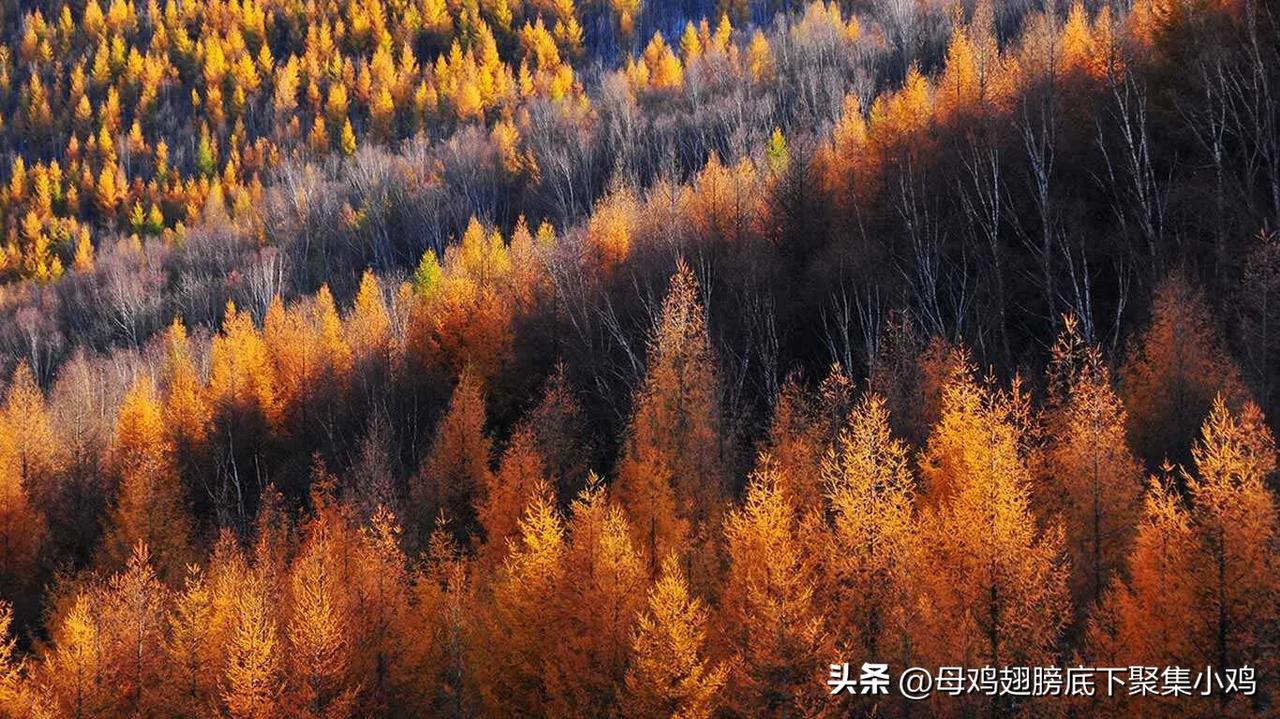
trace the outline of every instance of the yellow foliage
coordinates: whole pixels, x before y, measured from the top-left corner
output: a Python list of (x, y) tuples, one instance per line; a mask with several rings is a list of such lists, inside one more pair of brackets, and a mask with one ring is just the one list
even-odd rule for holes
[(683, 85), (683, 68), (679, 60), (663, 38), (659, 31), (653, 37), (645, 49), (643, 55), (644, 62), (648, 69), (648, 86), (657, 89), (667, 90), (678, 89)]

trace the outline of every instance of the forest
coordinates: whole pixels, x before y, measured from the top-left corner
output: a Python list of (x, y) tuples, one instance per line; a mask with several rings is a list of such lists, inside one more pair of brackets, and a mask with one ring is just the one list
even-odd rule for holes
[[(0, 717), (378, 717), (1273, 716), (1280, 708), (1280, 527), (1276, 435), (1280, 413), (1280, 100), (1280, 7), (1264, 0), (390, 0), (0, 0)], [(838, 662), (906, 667), (1126, 667), (1256, 669), (1257, 692), (1056, 697), (832, 694), (828, 670)]]

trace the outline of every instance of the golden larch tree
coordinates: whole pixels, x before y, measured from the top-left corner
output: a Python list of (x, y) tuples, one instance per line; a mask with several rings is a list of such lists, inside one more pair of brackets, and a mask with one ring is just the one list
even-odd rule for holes
[(493, 713), (540, 714), (547, 712), (551, 700), (544, 674), (555, 644), (563, 640), (562, 615), (557, 606), (563, 574), (566, 543), (564, 523), (551, 500), (548, 486), (541, 484), (520, 520), (520, 539), (511, 542), (508, 557), (493, 586), (492, 600), (483, 629), (483, 650), (486, 660), (478, 663), (480, 694), (486, 710)]
[(943, 416), (930, 439), (923, 466), (931, 499), (921, 523), (927, 560), (934, 568), (922, 583), (925, 594), (916, 640), (929, 663), (971, 666), (1036, 665), (1054, 661), (1059, 639), (1069, 613), (1068, 568), (1064, 559), (1062, 528), (1053, 526), (1042, 532), (1030, 508), (1031, 474), (1023, 449), (1023, 418), (1016, 384), (1010, 391), (978, 384), (969, 368), (957, 374), (943, 390)]
[(62, 445), (57, 439), (44, 395), (29, 365), (23, 360), (14, 371), (6, 395), (3, 410), (4, 433), (9, 436), (11, 453), (6, 463), (37, 507), (46, 507), (64, 463), (60, 450)]
[(632, 642), (634, 659), (625, 679), (623, 714), (629, 716), (668, 716), (692, 719), (709, 719), (722, 704), (721, 692), (727, 680), (728, 670), (725, 665), (711, 659), (707, 652), (708, 610), (701, 599), (691, 594), (678, 559), (670, 555), (662, 564), (661, 573), (649, 593), (647, 610), (638, 619)]
[(214, 588), (203, 570), (193, 564), (173, 600), (173, 606), (168, 619), (167, 640), (165, 645), (167, 672), (165, 683), (168, 711), (175, 715), (195, 715), (213, 703), (218, 695), (217, 677), (224, 659), (217, 624), (221, 617)]
[(861, 400), (820, 465), (831, 522), (825, 538), (824, 581), (831, 600), (830, 625), (838, 649), (847, 655), (874, 656), (906, 662), (910, 655), (911, 629), (916, 615), (923, 548), (914, 506), (915, 481), (910, 470), (908, 445), (891, 435), (887, 405), (882, 397), (870, 393)]
[(239, 414), (258, 415), (265, 420), (274, 424), (279, 418), (274, 373), (267, 347), (250, 314), (238, 310), (233, 302), (228, 302), (221, 331), (213, 340), (210, 352), (210, 371), (209, 392), (219, 410)]
[(1138, 339), (1121, 370), (1121, 393), (1128, 412), (1128, 434), (1134, 450), (1151, 466), (1158, 466), (1165, 458), (1175, 462), (1188, 461), (1190, 447), (1201, 424), (1208, 414), (1215, 395), (1221, 394), (1234, 404), (1244, 395), (1238, 369), (1226, 353), (1203, 294), (1182, 274), (1174, 273), (1161, 282), (1154, 292), (1150, 323)]
[(444, 511), (459, 535), (464, 537), (474, 524), (476, 506), (483, 501), (483, 493), (492, 484), (490, 464), (492, 444), (485, 432), (486, 413), (482, 387), (476, 375), (468, 369), (459, 378), (445, 416), (440, 420), (429, 454), (419, 470), (410, 481), (411, 499), (417, 509), (417, 525), (420, 532), (431, 527), (438, 512)]
[(563, 499), (575, 497), (585, 486), (588, 475), (589, 451), (586, 438), (589, 432), (583, 409), (570, 385), (565, 365), (559, 365), (544, 385), (541, 401), (523, 421), (534, 434), (534, 440), (547, 472), (557, 491), (557, 496)]
[(108, 516), (103, 551), (109, 566), (124, 567), (140, 543), (156, 553), (158, 574), (164, 579), (175, 582), (185, 575), (187, 562), (191, 555), (192, 520), (176, 464), (173, 449), (167, 438), (161, 408), (153, 383), (145, 374), (136, 380), (124, 399), (117, 420), (115, 440), (112, 447), (113, 462), (120, 479), (119, 492)]
[[(1161, 666), (1189, 665), (1195, 655), (1195, 639), (1187, 629), (1197, 624), (1196, 590), (1187, 573), (1195, 552), (1195, 538), (1186, 504), (1169, 476), (1150, 478), (1144, 501), (1143, 517), (1136, 533), (1133, 550), (1128, 561), (1128, 579), (1114, 583), (1089, 621), (1084, 647), (1081, 652), (1086, 660), (1109, 666), (1150, 663)], [(1191, 704), (1184, 699), (1143, 697), (1144, 702), (1156, 702), (1164, 712), (1187, 709)], [(1125, 711), (1125, 700), (1121, 699), (1117, 712)]]
[(166, 671), (165, 637), (170, 600), (170, 592), (152, 567), (151, 555), (145, 543), (139, 541), (134, 547), (123, 569), (108, 581), (101, 599), (102, 642), (108, 669), (105, 683), (114, 697), (114, 708), (108, 713), (124, 716), (158, 716), (163, 712)]
[(161, 384), (164, 391), (163, 424), (177, 456), (181, 458), (199, 454), (204, 448), (211, 428), (212, 412), (198, 369), (195, 365), (186, 328), (181, 319), (175, 318), (165, 335), (166, 355), (161, 374)]
[[(1047, 422), (1052, 442), (1045, 458), (1046, 481), (1042, 482), (1043, 506), (1060, 514), (1065, 525), (1067, 545), (1072, 569), (1071, 591), (1078, 616), (1084, 617), (1096, 605), (1115, 576), (1123, 569), (1141, 513), (1143, 469), (1128, 447), (1125, 429), (1127, 414), (1112, 386), (1111, 375), (1096, 346), (1082, 346), (1072, 338), (1078, 333), (1075, 321), (1069, 318), (1063, 334), (1055, 345), (1051, 374), (1060, 374), (1063, 386), (1052, 397)], [(1073, 346), (1079, 347), (1078, 358), (1072, 360)]]
[[(1266, 630), (1276, 622), (1276, 599), (1280, 584), (1276, 577), (1276, 498), (1266, 482), (1276, 467), (1276, 443), (1255, 405), (1247, 404), (1238, 414), (1230, 411), (1221, 396), (1215, 402), (1193, 449), (1194, 471), (1181, 471), (1178, 478), (1187, 486), (1186, 496), (1180, 494), (1170, 473), (1149, 483), (1145, 513), (1129, 563), (1129, 581), (1116, 583), (1091, 625), (1085, 650), (1090, 660), (1150, 665), (1233, 667), (1250, 665), (1267, 672), (1275, 667)], [(1249, 716), (1258, 710), (1248, 698), (1217, 695), (1185, 701), (1163, 701), (1162, 712), (1185, 715)]]
[(789, 375), (778, 394), (767, 441), (767, 448), (790, 500), (802, 514), (821, 505), (823, 492), (820, 468), (825, 454), (843, 426), (851, 405), (852, 383), (839, 365), (833, 365), (816, 393), (801, 387), (799, 376)]
[(17, 640), (12, 636), (13, 608), (9, 602), (0, 602), (0, 712), (7, 716), (20, 717), (33, 717), (49, 715), (51, 713), (45, 694), (29, 680), (31, 673), (30, 664), (17, 652)]
[(721, 630), (735, 654), (728, 685), (733, 704), (746, 716), (785, 716), (812, 712), (828, 700), (821, 688), (823, 670), (834, 650), (826, 629), (823, 602), (818, 598), (820, 554), (808, 550), (808, 540), (821, 532), (814, 517), (806, 522), (787, 493), (784, 480), (768, 455), (762, 455), (749, 479), (744, 504), (726, 518), (725, 529), (729, 571), (720, 605)]
[(630, 527), (622, 508), (609, 499), (605, 489), (594, 475), (573, 503), (558, 611), (563, 612), (563, 636), (555, 648), (546, 679), (554, 714), (565, 716), (615, 716), (619, 709), (619, 695), (630, 660), (632, 631), (643, 604), (649, 576), (647, 560), (636, 546)]
[(27, 479), (24, 475), (22, 436), (7, 421), (0, 429), (0, 591), (7, 597), (14, 597), (33, 580), (36, 563), (46, 532), (45, 517), (33, 504)]
[(271, 592), (271, 582), (261, 569), (255, 568), (245, 574), (237, 595), (232, 599), (234, 608), (224, 656), (221, 702), (229, 716), (235, 719), (268, 719), (279, 715), (284, 692), (283, 669), (285, 648), (280, 635), (276, 598)]
[(319, 503), (306, 525), (304, 538), (298, 555), (290, 565), (288, 581), (289, 609), (286, 630), (289, 686), (287, 696), (302, 717), (334, 717), (351, 715), (357, 695), (357, 682), (352, 676), (352, 655), (356, 641), (347, 594), (348, 590), (341, 564), (346, 558), (338, 513), (327, 504), (331, 501), (322, 490), (312, 492), (313, 502)]
[(531, 427), (523, 423), (517, 429), (503, 455), (497, 472), (485, 475), (490, 481), (476, 510), (476, 516), (484, 535), (484, 545), (479, 554), (481, 566), (490, 569), (498, 567), (507, 554), (509, 542), (518, 537), (520, 519), (524, 510), (534, 498), (535, 489), (545, 481), (545, 467)]
[(1217, 667), (1235, 667), (1247, 664), (1274, 667), (1265, 628), (1277, 620), (1276, 602), (1280, 585), (1277, 575), (1277, 502), (1269, 483), (1275, 473), (1277, 461), (1275, 440), (1258, 406), (1248, 401), (1238, 413), (1230, 411), (1221, 395), (1216, 398), (1202, 429), (1201, 438), (1192, 449), (1195, 473), (1184, 477), (1191, 503), (1191, 520), (1199, 539), (1199, 558), (1193, 565), (1195, 583), (1199, 588), (1207, 635), (1201, 639), (1200, 654)]
[(355, 364), (360, 370), (358, 377), (363, 381), (375, 380), (390, 368), (392, 344), (392, 331), (391, 318), (377, 278), (371, 271), (366, 271), (362, 277), (354, 304), (344, 323), (344, 334)]
[(44, 653), (40, 674), (55, 713), (65, 716), (82, 716), (105, 715), (110, 709), (110, 699), (114, 691), (105, 681), (109, 658), (105, 652), (104, 632), (100, 592), (91, 587), (83, 591), (77, 592), (69, 607), (52, 618), (49, 623), (50, 638), (53, 649)]
[(718, 372), (693, 271), (683, 261), (679, 262), (650, 341), (647, 374), (637, 391), (632, 418), (624, 440), (618, 471), (619, 496), (632, 518), (641, 544), (653, 561), (671, 551), (687, 551), (686, 538), (711, 531), (706, 525), (718, 512), (722, 491)]

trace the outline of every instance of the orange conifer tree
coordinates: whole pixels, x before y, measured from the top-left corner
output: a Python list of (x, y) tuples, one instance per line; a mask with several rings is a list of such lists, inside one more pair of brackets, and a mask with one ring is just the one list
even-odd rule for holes
[(172, 445), (167, 441), (161, 409), (153, 384), (144, 376), (136, 381), (126, 396), (118, 417), (115, 442), (113, 446), (114, 460), (120, 479), (120, 490), (109, 516), (103, 550), (110, 566), (125, 567), (139, 542), (155, 552), (159, 558), (158, 571), (162, 578), (174, 582), (184, 576), (191, 549), (192, 522), (175, 462)]
[(1201, 423), (1208, 414), (1215, 395), (1221, 393), (1233, 404), (1243, 394), (1238, 370), (1225, 352), (1202, 293), (1195, 289), (1183, 275), (1175, 273), (1166, 278), (1155, 290), (1150, 321), (1121, 370), (1121, 391), (1128, 413), (1128, 433), (1135, 451), (1152, 467), (1167, 459), (1178, 463), (1189, 458), (1190, 446)]
[(1063, 555), (1063, 538), (1060, 526), (1041, 531), (1030, 508), (1031, 475), (1023, 447), (1025, 438), (1016, 385), (1011, 392), (980, 386), (966, 367), (943, 389), (943, 416), (930, 439), (924, 465), (930, 502), (922, 527), (928, 560), (935, 569), (923, 584), (926, 600), (917, 641), (930, 661), (947, 664), (995, 666), (1052, 661), (1069, 611), (1068, 570)]
[(440, 421), (432, 447), (425, 461), (410, 483), (411, 499), (417, 509), (417, 525), (421, 531), (431, 527), (439, 511), (444, 511), (454, 524), (455, 532), (466, 533), (473, 525), (475, 506), (484, 499), (483, 493), (491, 485), (490, 471), (491, 442), (485, 433), (485, 405), (479, 380), (471, 370), (463, 370), (446, 413)]
[(833, 651), (827, 631), (822, 603), (817, 595), (819, 555), (806, 551), (805, 539), (819, 532), (814, 522), (807, 524), (801, 519), (772, 460), (764, 454), (749, 480), (744, 506), (730, 514), (724, 523), (730, 566), (720, 611), (723, 630), (737, 657), (728, 681), (735, 702), (745, 715), (770, 716), (816, 711), (815, 702), (827, 699), (812, 690), (820, 682), (825, 660)]
[(491, 660), (482, 664), (488, 668), (480, 679), (481, 698), (487, 710), (496, 713), (514, 712), (536, 714), (546, 712), (552, 698), (546, 684), (545, 671), (555, 644), (563, 637), (563, 614), (557, 610), (557, 597), (564, 575), (565, 533), (563, 521), (551, 501), (547, 485), (541, 484), (520, 520), (520, 540), (512, 543), (507, 560), (494, 585), (491, 610), (484, 631), (484, 651)]
[(861, 400), (823, 460), (821, 474), (832, 519), (831, 527), (826, 536), (824, 580), (835, 607), (829, 619), (839, 649), (855, 655), (890, 657), (909, 652), (911, 632), (917, 605), (923, 548), (914, 507), (915, 483), (910, 470), (907, 445), (890, 434), (888, 413), (883, 398), (869, 394)]
[(686, 264), (679, 262), (650, 343), (647, 375), (637, 392), (633, 416), (625, 439), (618, 471), (620, 498), (633, 519), (639, 540), (653, 561), (668, 552), (682, 550), (691, 530), (696, 537), (718, 510), (721, 492), (719, 382), (694, 275)]
[(564, 559), (564, 572), (558, 610), (563, 612), (565, 635), (554, 651), (546, 679), (555, 714), (604, 716), (619, 712), (619, 695), (630, 660), (632, 631), (644, 601), (644, 590), (648, 582), (648, 563), (634, 543), (632, 532), (622, 509), (610, 499), (594, 475), (572, 506), (572, 516), (568, 525), (569, 540)]
[(708, 658), (706, 646), (708, 611), (702, 600), (691, 594), (679, 563), (673, 556), (663, 561), (660, 575), (649, 594), (647, 610), (639, 618), (633, 640), (633, 660), (625, 681), (624, 712), (634, 716), (678, 716), (700, 719), (711, 717), (721, 704), (720, 693), (727, 679), (727, 667)]
[[(1059, 374), (1064, 387), (1059, 389), (1048, 414), (1049, 432), (1054, 439), (1046, 456), (1047, 481), (1043, 483), (1044, 506), (1060, 511), (1065, 524), (1072, 571), (1072, 594), (1078, 615), (1083, 616), (1098, 603), (1128, 555), (1141, 512), (1142, 467), (1129, 450), (1125, 433), (1126, 413), (1111, 384), (1110, 373), (1096, 347), (1083, 347), (1078, 341), (1075, 321), (1069, 318), (1063, 334), (1055, 345), (1052, 374)], [(1080, 348), (1073, 360), (1073, 347)]]

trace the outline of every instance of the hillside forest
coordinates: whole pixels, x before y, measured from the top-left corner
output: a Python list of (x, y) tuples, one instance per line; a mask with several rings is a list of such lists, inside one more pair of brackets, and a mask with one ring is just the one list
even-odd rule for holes
[[(7, 717), (370, 717), (1269, 716), (1280, 710), (1280, 537), (1276, 434), (1280, 398), (1280, 91), (1280, 16), (1268, 0), (343, 0), (0, 0), (0, 715)], [(832, 662), (910, 667), (1256, 667), (1258, 692), (1205, 696), (985, 697), (832, 696), (826, 683)]]

